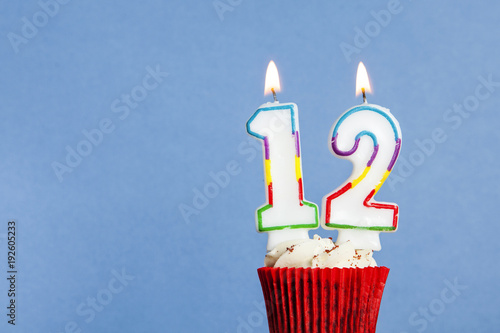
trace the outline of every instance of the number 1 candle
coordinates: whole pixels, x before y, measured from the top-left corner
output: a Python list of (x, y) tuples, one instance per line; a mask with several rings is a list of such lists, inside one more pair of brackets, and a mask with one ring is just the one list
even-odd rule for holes
[(362, 105), (356, 106), (344, 112), (332, 127), (329, 138), (329, 146), (333, 154), (338, 157), (349, 160), (353, 163), (353, 170), (351, 175), (339, 188), (323, 197), (322, 223), (325, 229), (339, 229), (338, 243), (349, 241), (358, 249), (371, 249), (377, 251), (381, 249), (379, 237), (379, 232), (391, 232), (397, 230), (399, 209), (396, 204), (374, 202), (373, 197), (381, 187), (393, 168), (399, 154), (401, 146), (401, 131), (398, 122), (389, 110), (380, 106), (367, 103), (365, 93), (370, 91), (370, 86), (365, 67), (361, 62), (358, 68), (356, 84), (357, 95), (362, 92), (364, 101)]
[(265, 94), (272, 92), (274, 97), (274, 102), (262, 105), (247, 122), (246, 127), (249, 134), (263, 142), (264, 163), (267, 203), (256, 210), (256, 222), (257, 232), (268, 232), (268, 242), (267, 249), (271, 250), (278, 244), (286, 240), (308, 238), (308, 230), (319, 227), (318, 209), (317, 205), (304, 199), (304, 191), (302, 175), (298, 112), (297, 106), (293, 103), (278, 103), (276, 93), (280, 88), (279, 77), (275, 64), (271, 61), (267, 69), (266, 78)]

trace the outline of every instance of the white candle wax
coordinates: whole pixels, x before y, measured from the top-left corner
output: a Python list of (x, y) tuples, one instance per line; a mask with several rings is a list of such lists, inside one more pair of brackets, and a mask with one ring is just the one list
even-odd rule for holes
[(309, 238), (307, 230), (319, 227), (318, 209), (316, 204), (304, 200), (303, 193), (303, 184), (301, 168), (301, 160), (298, 109), (295, 104), (274, 102), (262, 105), (247, 122), (247, 133), (263, 141), (264, 166), (266, 189), (267, 203), (256, 210), (256, 223), (258, 232), (268, 232), (269, 237), (267, 249), (270, 250), (281, 242), (292, 239)]
[(323, 197), (323, 205), (322, 223), (325, 229), (339, 229), (338, 243), (349, 241), (358, 249), (371, 249), (377, 251), (381, 249), (379, 233), (395, 231), (397, 227), (399, 210), (396, 204), (374, 202), (373, 197), (389, 175), (398, 157), (401, 146), (401, 130), (398, 122), (388, 109), (375, 105), (365, 103), (347, 110), (332, 127), (330, 134), (329, 146), (332, 153), (337, 157), (349, 160), (353, 163), (353, 170), (351, 175), (339, 188)]

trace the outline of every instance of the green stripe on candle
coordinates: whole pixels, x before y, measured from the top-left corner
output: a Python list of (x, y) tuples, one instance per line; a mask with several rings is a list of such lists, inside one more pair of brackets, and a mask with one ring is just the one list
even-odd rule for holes
[(285, 225), (281, 226), (263, 227), (262, 222), (262, 216), (263, 212), (269, 209), (274, 206), (268, 204), (262, 207), (257, 210), (258, 230), (259, 232), (263, 232), (279, 230), (290, 229), (299, 229), (303, 228), (308, 229), (315, 229), (319, 227), (319, 217), (318, 206), (314, 203), (302, 200), (302, 204), (314, 208), (315, 212), (315, 222), (310, 224), (305, 224)]

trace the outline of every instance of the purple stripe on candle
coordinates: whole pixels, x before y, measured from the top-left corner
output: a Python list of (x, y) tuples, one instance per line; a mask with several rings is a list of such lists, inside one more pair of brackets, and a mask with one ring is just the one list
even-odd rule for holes
[(338, 148), (336, 144), (338, 133), (337, 134), (331, 141), (331, 146), (333, 150), (337, 155), (344, 156), (348, 156), (355, 152), (357, 150), (359, 143), (360, 138), (356, 139), (356, 140), (354, 145), (352, 149), (348, 151), (343, 151)]
[(375, 145), (374, 147), (374, 151), (370, 159), (367, 164), (368, 167), (370, 167), (374, 160), (378, 152), (379, 146), (380, 145)]
[(269, 158), (269, 145), (268, 138), (266, 135), (264, 138), (264, 145), (265, 155), (265, 159), (268, 160)]
[(388, 171), (391, 171), (396, 161), (399, 154), (400, 149), (401, 145), (401, 138), (399, 138), (396, 140), (396, 144), (394, 153), (390, 163), (388, 167)]
[(300, 148), (299, 137), (299, 133), (297, 130), (295, 133), (295, 140), (296, 152), (296, 156), (299, 157), (300, 157)]

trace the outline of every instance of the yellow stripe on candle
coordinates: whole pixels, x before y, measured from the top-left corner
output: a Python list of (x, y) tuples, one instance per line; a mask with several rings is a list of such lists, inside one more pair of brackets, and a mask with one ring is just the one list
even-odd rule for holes
[(390, 170), (386, 170), (386, 171), (383, 176), (380, 182), (375, 188), (375, 193), (379, 192), (378, 191), (381, 187), (391, 172)]
[(298, 180), (302, 178), (301, 171), (301, 164), (300, 157), (295, 156), (295, 163), (296, 179)]
[(265, 171), (266, 185), (268, 185), (272, 182), (271, 175), (271, 160), (269, 159), (265, 159)]
[(352, 187), (354, 188), (357, 184), (363, 180), (369, 171), (371, 167), (365, 167), (364, 171), (363, 172), (358, 178), (353, 181), (352, 182)]

